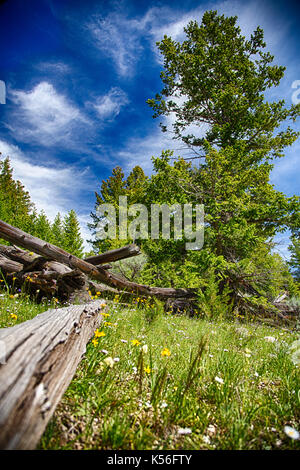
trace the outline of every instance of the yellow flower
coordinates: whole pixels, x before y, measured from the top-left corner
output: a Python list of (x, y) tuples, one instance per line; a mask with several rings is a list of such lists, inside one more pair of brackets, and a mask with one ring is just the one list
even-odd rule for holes
[(110, 326), (114, 324), (110, 322), (104, 322), (104, 326)]
[(135, 346), (137, 346), (141, 344), (138, 340), (134, 339), (135, 340), (131, 340), (131, 343)]
[(17, 279), (15, 276), (11, 279), (14, 281)]
[(17, 320), (17, 315), (15, 314), (11, 314), (11, 318), (15, 320)]
[(14, 295), (12, 295), (8, 296), (12, 299), (14, 298)]
[(171, 355), (171, 351), (167, 348), (166, 347), (161, 351), (161, 355), (164, 357), (165, 356), (169, 356)]
[(94, 338), (92, 341), (92, 342), (95, 348), (98, 344), (98, 341)]
[(101, 315), (105, 318), (109, 317), (111, 315), (109, 314), (104, 312), (100, 312)]
[(95, 338), (103, 337), (107, 335), (102, 331), (98, 331), (100, 330), (96, 329), (95, 334)]
[(145, 366), (147, 367), (144, 367), (144, 371), (148, 374), (150, 374), (151, 370), (149, 366)]

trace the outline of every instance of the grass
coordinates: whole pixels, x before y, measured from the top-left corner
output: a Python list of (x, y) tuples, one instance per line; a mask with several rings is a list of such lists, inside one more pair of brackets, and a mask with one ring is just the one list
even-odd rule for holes
[[(39, 444), (39, 449), (135, 449), (139, 450), (154, 449), (182, 450), (201, 449), (300, 449), (300, 441), (291, 439), (284, 433), (284, 426), (288, 425), (299, 430), (300, 405), (299, 368), (292, 362), (288, 347), (300, 336), (297, 332), (248, 322), (243, 324), (237, 320), (213, 320), (164, 314), (159, 304), (125, 308), (115, 302), (110, 305), (109, 314), (101, 329), (106, 335), (96, 337), (88, 344), (85, 356), (46, 429)], [(11, 320), (5, 311), (19, 311), (17, 321), (31, 317), (43, 308), (32, 303), (32, 310), (20, 299), (11, 298), (6, 294), (1, 299), (1, 313), (6, 317), (2, 321), (2, 326), (10, 326)], [(21, 313), (25, 307), (29, 309), (26, 314)]]

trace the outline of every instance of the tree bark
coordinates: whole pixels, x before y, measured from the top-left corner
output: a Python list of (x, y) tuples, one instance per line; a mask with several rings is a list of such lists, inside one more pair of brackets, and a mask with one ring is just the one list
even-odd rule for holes
[(68, 386), (86, 349), (86, 345), (102, 321), (103, 301), (98, 300), (88, 304), (50, 310), (38, 315), (33, 319), (12, 327), (0, 331), (0, 449), (34, 449), (64, 392)]
[(93, 265), (98, 265), (115, 261), (136, 256), (141, 254), (140, 248), (136, 244), (132, 244), (113, 250), (111, 250), (101, 254), (85, 258), (85, 262), (86, 261)]

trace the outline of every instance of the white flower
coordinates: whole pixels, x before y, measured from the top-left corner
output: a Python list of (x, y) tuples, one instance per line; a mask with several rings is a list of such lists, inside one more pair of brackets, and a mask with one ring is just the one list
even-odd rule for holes
[(115, 362), (113, 358), (112, 357), (108, 357), (103, 360), (103, 361), (108, 367), (112, 368), (114, 366)]
[(123, 339), (121, 339), (121, 342), (124, 343), (128, 343), (128, 341)]
[(191, 432), (193, 431), (189, 428), (179, 428), (177, 432), (177, 434), (181, 435), (185, 435), (193, 433)]
[(299, 432), (295, 429), (290, 426), (284, 426), (284, 431), (287, 436), (294, 440), (298, 440), (300, 436)]
[(221, 384), (224, 384), (224, 380), (221, 378), (217, 376), (215, 377), (215, 381)]
[(267, 342), (271, 342), (272, 343), (276, 341), (276, 338), (271, 336), (265, 336), (264, 338)]
[(120, 358), (118, 357), (116, 357), (113, 359), (115, 363), (119, 362), (120, 360)]
[(161, 408), (165, 408), (169, 406), (168, 405), (164, 400), (160, 405)]
[(202, 438), (204, 443), (209, 444), (210, 444), (211, 440), (210, 442), (210, 437), (205, 435), (204, 434), (203, 438)]
[(100, 352), (104, 354), (108, 354), (108, 351), (104, 349), (103, 348)]
[(142, 347), (142, 352), (146, 354), (147, 352), (148, 354), (148, 345), (146, 344), (145, 343)]
[(216, 430), (215, 426), (211, 424), (211, 425), (208, 426), (207, 431), (209, 434), (215, 434)]

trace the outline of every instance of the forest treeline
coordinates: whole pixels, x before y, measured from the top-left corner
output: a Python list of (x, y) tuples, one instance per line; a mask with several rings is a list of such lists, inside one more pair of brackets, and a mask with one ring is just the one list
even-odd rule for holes
[[(72, 208), (63, 218), (59, 212), (51, 223), (44, 210), (38, 212), (28, 192), (20, 181), (14, 179), (13, 172), (9, 157), (7, 157), (0, 161), (0, 219), (41, 239), (54, 244), (77, 256), (82, 257), (84, 250), (84, 242), (81, 236), (80, 227), (76, 213)], [(2, 241), (3, 245), (6, 242)]]

